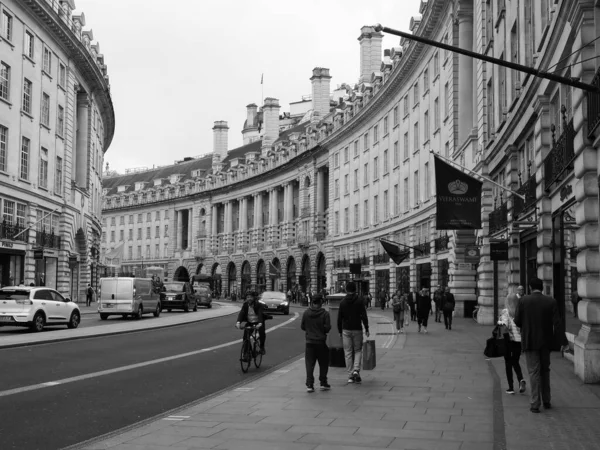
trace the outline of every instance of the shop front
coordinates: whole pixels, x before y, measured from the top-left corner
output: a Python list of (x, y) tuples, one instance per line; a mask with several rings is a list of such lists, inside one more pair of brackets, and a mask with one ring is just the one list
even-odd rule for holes
[(26, 251), (26, 244), (23, 243), (5, 240), (0, 240), (0, 287), (18, 285), (24, 282), (24, 263)]
[(55, 289), (57, 289), (58, 254), (57, 250), (52, 250), (44, 248), (38, 248), (33, 250), (35, 264), (34, 283), (37, 286), (43, 286)]

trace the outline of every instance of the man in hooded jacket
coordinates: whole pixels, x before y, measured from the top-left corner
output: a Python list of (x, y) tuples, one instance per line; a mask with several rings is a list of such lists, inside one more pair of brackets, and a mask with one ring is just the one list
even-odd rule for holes
[(337, 327), (342, 338), (347, 370), (349, 375), (348, 383), (361, 383), (360, 371), (362, 362), (363, 332), (363, 324), (366, 336), (369, 337), (369, 324), (364, 301), (356, 293), (356, 284), (352, 281), (347, 283), (346, 288), (346, 297), (341, 301), (338, 313)]
[(319, 294), (313, 296), (312, 301), (308, 309), (304, 312), (301, 322), (301, 329), (305, 331), (306, 345), (305, 350), (306, 384), (308, 392), (314, 392), (314, 370), (317, 360), (319, 364), (319, 378), (321, 390), (329, 390), (330, 386), (328, 383), (327, 378), (329, 363), (329, 349), (326, 343), (327, 335), (331, 328), (331, 325), (329, 312), (322, 308), (323, 296)]

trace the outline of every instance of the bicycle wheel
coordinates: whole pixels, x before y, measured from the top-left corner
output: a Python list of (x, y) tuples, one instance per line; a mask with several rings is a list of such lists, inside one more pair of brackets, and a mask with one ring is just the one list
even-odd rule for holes
[(262, 362), (262, 356), (263, 356), (260, 350), (260, 347), (259, 342), (256, 338), (254, 341), (254, 349), (253, 353), (254, 357), (254, 364), (256, 368), (259, 368)]
[(251, 350), (251, 346), (250, 341), (246, 339), (242, 342), (240, 361), (241, 368), (244, 373), (247, 373), (251, 364), (252, 359)]

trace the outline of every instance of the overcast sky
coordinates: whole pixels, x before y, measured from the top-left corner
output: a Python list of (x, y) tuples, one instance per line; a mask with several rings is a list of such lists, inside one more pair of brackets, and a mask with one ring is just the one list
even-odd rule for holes
[[(76, 0), (76, 13), (85, 12), (86, 29), (91, 29), (107, 65), (116, 117), (115, 136), (105, 158), (111, 168), (123, 173), (126, 168), (166, 165), (184, 157), (212, 152), (212, 128), (215, 120), (226, 120), (229, 125), (229, 150), (243, 145), (241, 132), (248, 103), (262, 105), (260, 79), (264, 72), (264, 96), (279, 98), (282, 113), (289, 110), (289, 104), (311, 93), (310, 77), (314, 67), (330, 68), (332, 89), (343, 83), (357, 83), (360, 62), (358, 37), (362, 26), (378, 23), (406, 31), (411, 17), (418, 14), (420, 0), (308, 0), (298, 1), (276, 0), (170, 0)], [(400, 37), (384, 36), (383, 49), (398, 46)]]

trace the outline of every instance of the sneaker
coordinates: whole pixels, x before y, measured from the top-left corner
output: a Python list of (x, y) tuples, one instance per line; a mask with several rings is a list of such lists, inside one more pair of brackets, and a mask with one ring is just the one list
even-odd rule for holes
[(362, 380), (358, 371), (354, 371), (352, 375), (355, 383), (361, 383), (362, 381)]
[(307, 388), (306, 389), (308, 393), (310, 393), (314, 392), (314, 386), (312, 385), (307, 385)]
[(424, 332), (423, 330), (424, 334), (427, 334), (428, 333), (427, 328), (424, 328)]
[(519, 383), (519, 391), (521, 394), (525, 393), (526, 389), (526, 382), (525, 380), (521, 380)]
[(355, 381), (352, 375), (350, 375), (348, 379), (347, 383), (350, 384), (354, 383)]
[(404, 333), (404, 329), (401, 329), (399, 333), (402, 334)]
[(514, 389), (510, 388), (505, 391), (505, 392), (510, 395), (514, 395), (515, 392)]
[(545, 402), (544, 404), (543, 402), (544, 409), (548, 410), (553, 408), (552, 407), (552, 406), (550, 402)]
[(327, 391), (331, 389), (331, 386), (330, 385), (326, 383), (327, 384), (321, 384), (320, 389), (322, 391)]
[(418, 331), (420, 334), (421, 330), (421, 325), (419, 325), (418, 327)]
[(535, 413), (540, 413), (540, 409), (539, 408), (535, 408), (531, 407), (530, 410), (530, 412)]

